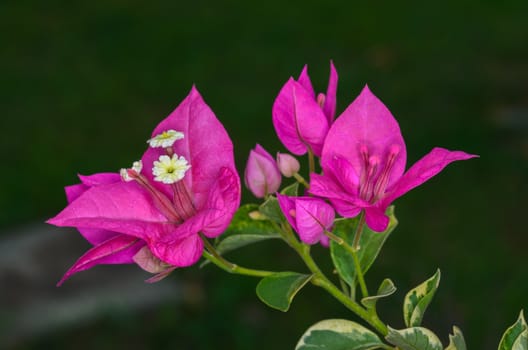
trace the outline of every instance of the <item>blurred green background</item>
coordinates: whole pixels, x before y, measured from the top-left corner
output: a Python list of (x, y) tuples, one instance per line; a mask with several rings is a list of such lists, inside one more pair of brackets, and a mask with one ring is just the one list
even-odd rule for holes
[[(271, 105), (282, 84), (292, 75), (297, 77), (306, 62), (317, 91), (326, 90), (329, 60), (333, 59), (339, 72), (338, 113), (342, 111), (367, 82), (398, 119), (407, 144), (409, 164), (414, 162), (436, 145), (479, 154), (481, 158), (449, 166), (442, 174), (395, 202), (400, 224), (366, 279), (372, 287), (391, 276), (399, 291), (379, 305), (381, 317), (395, 328), (402, 328), (401, 303), (407, 290), (429, 277), (438, 266), (443, 273), (439, 290), (423, 322), (438, 333), (445, 345), (453, 323), (462, 328), (470, 349), (495, 349), (504, 329), (515, 321), (521, 308), (528, 309), (528, 238), (526, 224), (528, 163), (528, 1), (354, 2), (293, 1), (289, 2), (203, 1), (19, 1), (3, 1), (0, 5), (0, 104), (1, 108), (0, 239), (12, 238), (13, 230), (33, 222), (41, 222), (58, 212), (65, 204), (62, 187), (76, 182), (76, 175), (116, 170), (139, 158), (153, 127), (176, 107), (195, 83), (234, 140), (238, 169), (242, 173), (248, 152), (258, 142), (272, 153), (283, 149), (275, 136), (271, 121)], [(67, 349), (120, 349), (172, 348), (177, 349), (291, 349), (306, 328), (322, 318), (355, 318), (315, 286), (302, 291), (287, 314), (266, 308), (253, 293), (257, 280), (228, 275), (211, 266), (181, 270), (171, 276), (187, 290), (178, 302), (163, 302), (141, 311), (122, 307), (107, 310), (89, 322), (70, 324), (45, 334), (28, 335), (8, 346), (14, 349)], [(303, 271), (301, 265), (289, 250), (274, 242), (258, 245), (230, 256), (233, 260), (251, 266)], [(13, 290), (9, 279), (0, 281), (3, 292), (31, 294), (32, 290)], [(60, 265), (49, 283), (50, 289), (68, 266)], [(121, 267), (99, 267), (84, 273), (96, 276), (101, 271)], [(317, 257), (326, 262), (327, 250), (316, 249)], [(10, 321), (5, 315), (0, 324), (6, 328)], [(245, 203), (253, 199), (245, 192)], [(43, 258), (53, 260), (53, 252)]]

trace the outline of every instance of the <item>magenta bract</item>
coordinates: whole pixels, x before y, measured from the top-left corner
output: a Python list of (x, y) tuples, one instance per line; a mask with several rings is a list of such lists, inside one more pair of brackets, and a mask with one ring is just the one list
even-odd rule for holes
[(279, 189), (281, 182), (281, 175), (278, 167), (274, 159), (261, 145), (257, 144), (255, 149), (251, 150), (248, 159), (245, 170), (245, 183), (248, 189), (258, 198), (264, 198), (266, 195), (274, 193)]
[(316, 97), (313, 87), (305, 66), (297, 81), (291, 77), (280, 91), (274, 103), (272, 111), (273, 123), (278, 137), (287, 149), (295, 155), (302, 155), (311, 150), (315, 155), (320, 156), (322, 151), (322, 147), (329, 127), (335, 116), (337, 83), (338, 77), (335, 68), (331, 62), (329, 82), (326, 95), (320, 94)]
[(380, 233), (386, 229), (389, 219), (385, 214), (386, 209), (394, 200), (438, 173), (452, 161), (469, 159), (477, 156), (458, 151), (451, 151), (441, 148), (435, 148), (428, 154), (417, 162), (404, 174), (406, 161), (406, 147), (397, 122), (382, 102), (366, 86), (361, 93), (336, 120), (329, 131), (324, 144), (321, 161), (323, 175), (311, 174), (310, 193), (321, 197), (328, 198), (338, 213), (345, 217), (355, 217), (364, 209), (367, 226)]
[(329, 231), (335, 219), (335, 213), (333, 208), (321, 199), (310, 197), (290, 197), (285, 195), (277, 194), (277, 198), (282, 211), (284, 215), (290, 224), (299, 235), (300, 239), (305, 243), (312, 245), (321, 242), (323, 245), (328, 246), (328, 237), (324, 234), (325, 230)]
[[(143, 168), (138, 172), (128, 168), (126, 175), (127, 181), (118, 174), (97, 174), (81, 178), (82, 184), (66, 187), (69, 205), (48, 223), (58, 226), (68, 226), (77, 227), (81, 233), (94, 247), (78, 260), (62, 279), (60, 283), (73, 274), (98, 264), (138, 262), (149, 271), (154, 264), (171, 268), (193, 265), (202, 254), (203, 244), (198, 232), (210, 237), (216, 237), (226, 229), (240, 202), (240, 181), (235, 168), (232, 143), (226, 131), (194, 86), (190, 93), (174, 111), (156, 127), (152, 135), (167, 135), (176, 130), (185, 136), (167, 147), (149, 147), (142, 157)], [(165, 171), (174, 183), (160, 182), (153, 173), (157, 167)], [(188, 163), (180, 164), (173, 157), (183, 157)], [(172, 163), (163, 164), (162, 160), (169, 160), (173, 156)], [(178, 178), (173, 177), (179, 170), (183, 170)]]

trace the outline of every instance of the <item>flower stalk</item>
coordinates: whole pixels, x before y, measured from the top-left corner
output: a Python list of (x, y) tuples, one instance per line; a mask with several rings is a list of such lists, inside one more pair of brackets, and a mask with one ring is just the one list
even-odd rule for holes
[[(346, 295), (330, 281), (317, 265), (310, 253), (310, 246), (299, 242), (294, 236), (292, 229), (289, 225), (285, 225), (282, 235), (290, 246), (296, 251), (310, 271), (314, 274), (311, 283), (326, 290), (331, 295), (349, 309), (369, 324), (384, 336), (388, 333), (387, 327), (378, 317), (375, 310), (370, 311), (366, 309)], [(338, 237), (332, 234), (333, 236)]]
[(293, 176), (296, 180), (298, 182), (304, 186), (305, 188), (309, 189), (309, 185), (306, 181), (300, 174), (296, 173), (294, 173)]
[(242, 267), (227, 260), (220, 255), (216, 250), (208, 241), (205, 236), (201, 235), (203, 241), (206, 248), (203, 252), (203, 257), (205, 258), (220, 268), (229, 273), (257, 277), (266, 277), (276, 273), (271, 271), (259, 270)]
[[(358, 249), (353, 247), (348, 244), (341, 238), (331, 232), (325, 230), (325, 234), (336, 243), (342, 247), (348, 252), (350, 253), (353, 258), (355, 270), (356, 270), (358, 280), (362, 293), (363, 297), (368, 297), (369, 295), (367, 287), (364, 278), (363, 271), (362, 271), (358, 255), (357, 256)], [(358, 231), (356, 231), (356, 235), (358, 235)]]

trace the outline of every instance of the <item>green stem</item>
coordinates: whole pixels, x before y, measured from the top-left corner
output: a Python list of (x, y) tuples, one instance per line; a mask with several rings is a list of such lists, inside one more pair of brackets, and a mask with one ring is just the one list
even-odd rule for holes
[(354, 238), (353, 247), (356, 251), (360, 249), (359, 243), (362, 232), (364, 227), (365, 221), (365, 213), (363, 209), (360, 214), (358, 225), (355, 233)]
[(363, 272), (361, 268), (359, 259), (356, 251), (352, 249), (351, 251), (352, 253), (351, 254), (353, 258), (354, 264), (357, 274), (357, 276), (361, 291), (364, 298), (369, 296), (368, 290), (364, 278)]
[(368, 297), (369, 295), (368, 291), (360, 264), (356, 249), (352, 247), (345, 241), (331, 232), (325, 230), (325, 234), (348, 252), (350, 253), (353, 258), (355, 268), (363, 297)]
[(378, 317), (374, 312), (374, 314), (368, 311), (352, 300), (340, 291), (321, 271), (309, 253), (309, 246), (300, 243), (296, 250), (307, 266), (314, 275), (311, 281), (314, 285), (318, 286), (324, 289), (346, 307), (352, 311), (368, 323), (384, 336), (388, 333), (388, 329)]
[(310, 174), (315, 172), (315, 162), (314, 155), (310, 147), (308, 147), (308, 151), (309, 169), (309, 174)]
[(340, 277), (339, 276), (339, 281), (342, 292), (346, 295), (350, 295), (351, 294), (351, 290), (349, 288), (348, 284)]
[(306, 181), (300, 174), (296, 173), (294, 173), (293, 176), (296, 180), (298, 182), (304, 186), (308, 189), (309, 189), (309, 185)]
[(324, 274), (317, 265), (310, 254), (310, 246), (297, 241), (294, 236), (292, 229), (289, 225), (285, 225), (282, 230), (283, 236), (287, 242), (298, 254), (312, 273), (314, 274), (311, 283), (324, 289), (346, 307), (368, 323), (384, 336), (388, 333), (388, 329), (379, 319), (376, 313), (370, 312), (351, 299), (335, 286)]
[(242, 267), (228, 261), (219, 254), (203, 235), (200, 235), (203, 241), (206, 248), (203, 252), (203, 256), (217, 266), (225, 271), (230, 273), (243, 275), (257, 277), (264, 277), (277, 273), (271, 271), (259, 270)]

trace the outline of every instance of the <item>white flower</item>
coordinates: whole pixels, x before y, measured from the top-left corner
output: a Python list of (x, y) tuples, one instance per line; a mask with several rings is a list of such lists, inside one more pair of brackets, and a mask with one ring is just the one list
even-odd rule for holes
[(154, 166), (152, 170), (154, 176), (155, 176), (154, 180), (160, 182), (167, 184), (172, 184), (177, 182), (184, 178), (186, 171), (191, 167), (183, 156), (179, 157), (175, 154), (170, 157), (166, 155), (161, 155), (158, 161), (154, 161)]
[(156, 148), (160, 147), (164, 148), (171, 147), (174, 143), (176, 141), (184, 138), (184, 134), (178, 131), (170, 129), (159, 134), (148, 140), (147, 142), (152, 148)]
[(126, 182), (132, 181), (133, 179), (129, 174), (129, 170), (131, 170), (137, 174), (140, 174), (142, 169), (142, 163), (140, 159), (139, 161), (137, 161), (133, 162), (132, 168), (128, 169), (124, 168), (120, 169), (120, 174), (122, 179)]

